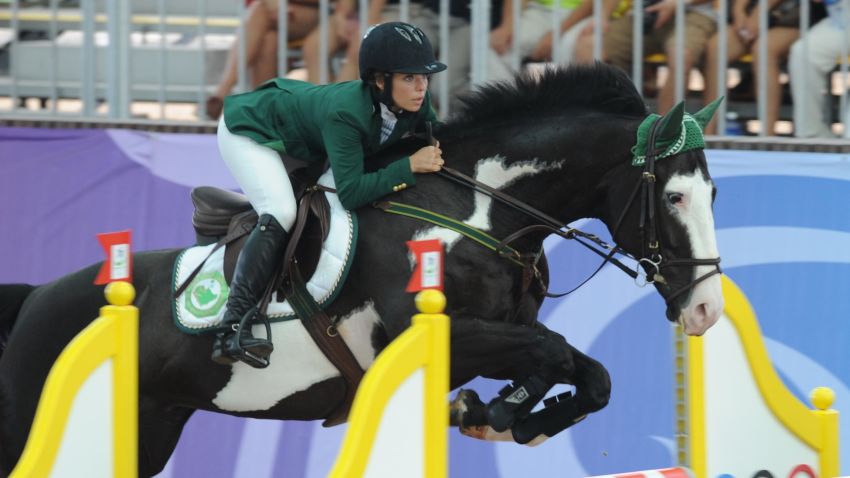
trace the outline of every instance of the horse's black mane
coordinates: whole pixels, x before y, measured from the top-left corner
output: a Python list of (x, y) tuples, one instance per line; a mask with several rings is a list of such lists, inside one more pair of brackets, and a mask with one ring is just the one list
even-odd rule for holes
[(645, 103), (626, 74), (620, 69), (601, 63), (588, 65), (577, 65), (566, 68), (547, 68), (541, 74), (528, 73), (519, 75), (512, 80), (490, 83), (461, 98), (464, 108), (450, 119), (447, 126), (462, 129), (481, 126), (487, 123), (502, 122), (509, 118), (513, 121), (517, 119), (566, 114), (580, 112), (595, 112), (642, 118), (648, 113)]

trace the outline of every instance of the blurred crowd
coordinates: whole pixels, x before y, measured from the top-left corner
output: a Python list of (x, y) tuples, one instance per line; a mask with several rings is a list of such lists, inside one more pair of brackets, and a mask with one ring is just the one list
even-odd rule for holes
[[(673, 105), (676, 95), (674, 78), (682, 72), (701, 72), (701, 85), (685, 94), (690, 98), (700, 97), (705, 104), (716, 98), (725, 85), (731, 98), (755, 103), (757, 85), (764, 85), (765, 120), (758, 125), (762, 134), (774, 135), (785, 105), (791, 104), (793, 133), (797, 137), (830, 137), (836, 133), (832, 122), (846, 123), (847, 111), (836, 114), (831, 79), (849, 49), (847, 29), (850, 0), (810, 0), (807, 34), (800, 32), (802, 0), (684, 0), (684, 55), (676, 55), (675, 20), (678, 0), (643, 0), (643, 58), (658, 57), (663, 64), (644, 68), (644, 95), (654, 99), (654, 108), (661, 114)], [(219, 83), (206, 102), (206, 117), (213, 119), (220, 117), (224, 97), (234, 91), (240, 62), (245, 64), (250, 87), (255, 87), (285, 70), (293, 77), (319, 84), (322, 69), (329, 83), (359, 79), (357, 59), (361, 34), (366, 25), (401, 19), (401, 6), (398, 0), (369, 0), (366, 19), (361, 18), (358, 0), (332, 0), (329, 22), (325, 39), (319, 26), (319, 0), (288, 0), (286, 18), (288, 48), (299, 52), (285, 69), (278, 68), (279, 0), (248, 0), (242, 39), (244, 45), (234, 44)], [(521, 58), (520, 69), (537, 64), (570, 64), (591, 62), (598, 58), (632, 72), (633, 0), (601, 0), (602, 15), (594, 16), (594, 0), (492, 0), (488, 54), (486, 68), (488, 80), (508, 79), (516, 72), (515, 53)], [(439, 45), (440, 0), (410, 0), (406, 13), (409, 22), (422, 28), (437, 49), (447, 49), (449, 73), (436, 76), (430, 88), (440, 88), (439, 82), (448, 82), (449, 105), (434, 105), (450, 112), (460, 106), (456, 98), (471, 88), (471, 0), (449, 0), (449, 45)], [(720, 38), (718, 13), (721, 1), (726, 1), (725, 38)], [(727, 75), (730, 66), (742, 72), (739, 80)], [(760, 6), (767, 6), (767, 22), (761, 22)], [(660, 69), (654, 66), (665, 66), (667, 75), (654, 76)], [(599, 28), (602, 45), (593, 45)], [(842, 77), (840, 89), (847, 89), (847, 78)], [(706, 132), (717, 133), (715, 123)], [(323, 55), (323, 42), (329, 55)]]
[[(767, 0), (767, 30), (761, 32), (759, 0), (728, 0), (725, 58), (739, 66), (744, 59), (744, 79), (730, 92), (734, 97), (755, 99), (755, 87), (763, 80), (766, 85), (766, 119), (763, 134), (774, 135), (784, 96), (793, 95), (793, 134), (800, 137), (833, 137), (831, 103), (829, 99), (829, 76), (846, 52), (846, 18), (850, 0), (828, 0), (834, 15), (828, 17), (822, 1), (811, 1), (807, 39), (801, 39), (800, 22), (801, 0)], [(602, 24), (594, 25), (593, 0), (495, 0), (491, 2), (490, 47), (486, 74), (489, 80), (509, 79), (515, 72), (511, 62), (512, 48), (516, 47), (524, 65), (530, 62), (585, 63), (594, 61), (594, 28), (602, 31), (601, 59), (631, 72), (633, 35), (632, 0), (602, 0)], [(684, 0), (685, 46), (681, 67), (687, 72), (698, 68), (704, 80), (703, 99), (706, 103), (718, 96), (718, 69), (725, 73), (727, 65), (722, 65), (717, 0)], [(644, 56), (661, 53), (669, 73), (655, 92), (655, 82), (648, 81), (644, 93), (656, 97), (656, 110), (662, 114), (675, 103), (674, 76), (679, 68), (675, 51), (675, 26), (676, 0), (644, 0), (643, 38)], [(254, 0), (250, 5), (246, 25), (246, 63), (254, 86), (273, 77), (277, 69), (277, 0)], [(330, 59), (328, 82), (358, 79), (357, 58), (361, 28), (356, 0), (334, 1), (327, 41)], [(314, 83), (319, 83), (321, 31), (318, 27), (319, 0), (290, 0), (287, 15), (290, 41), (302, 48), (303, 70), (291, 74)], [(450, 1), (449, 73), (438, 81), (448, 81), (452, 108), (457, 108), (456, 97), (470, 89), (470, 1)], [(439, 0), (410, 0), (409, 21), (423, 29), (439, 50)], [(207, 115), (214, 119), (221, 113), (221, 99), (230, 92), (236, 81), (236, 60), (232, 60), (216, 91), (207, 104)], [(368, 6), (368, 24), (399, 19), (399, 0), (372, 0)], [(519, 17), (514, 18), (514, 1), (520, 1)], [(560, 22), (560, 35), (553, 35), (555, 22)], [(716, 134), (716, 124), (711, 124), (706, 132)], [(756, 67), (762, 60), (767, 66), (763, 72)], [(648, 69), (650, 81), (655, 70)]]

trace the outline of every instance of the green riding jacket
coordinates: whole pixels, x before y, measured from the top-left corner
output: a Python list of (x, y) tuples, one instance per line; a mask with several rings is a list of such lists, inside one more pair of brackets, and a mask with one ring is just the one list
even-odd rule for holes
[(389, 147), (427, 121), (437, 121), (427, 92), (420, 112), (400, 114), (394, 129), (386, 142), (380, 143), (382, 120), (378, 103), (367, 84), (359, 80), (319, 86), (304, 82), (278, 78), (265, 83), (252, 92), (226, 97), (224, 103), (224, 123), (231, 133), (247, 137), (262, 145), (308, 162), (329, 160), (340, 201), (346, 209), (354, 209), (386, 195), (415, 184), (415, 179), (410, 167), (409, 157), (404, 157), (375, 172), (364, 174), (364, 157)]

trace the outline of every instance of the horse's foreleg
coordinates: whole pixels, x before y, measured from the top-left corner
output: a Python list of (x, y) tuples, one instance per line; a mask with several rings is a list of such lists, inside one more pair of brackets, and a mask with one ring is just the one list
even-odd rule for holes
[(582, 353), (569, 344), (575, 365), (575, 376), (569, 379), (576, 387), (576, 392), (574, 396), (568, 393), (562, 394), (553, 400), (549, 399), (545, 408), (518, 419), (511, 429), (511, 436), (516, 442), (533, 446), (539, 444), (584, 419), (588, 414), (600, 410), (606, 406), (610, 397), (610, 377), (606, 369), (597, 361)]
[(151, 399), (141, 398), (139, 404), (139, 476), (146, 477), (153, 476), (161, 472), (168, 462), (176, 446), (185, 424), (193, 413), (194, 409), (175, 407), (164, 407), (155, 403)]
[(453, 388), (479, 375), (485, 378), (523, 380), (515, 389), (494, 402), (492, 408), (483, 412), (485, 407), (473, 392), (454, 402), (452, 421), (463, 430), (469, 430), (473, 427), (488, 425), (500, 431), (506, 430), (514, 421), (515, 417), (527, 415), (553, 384), (563, 382), (565, 377), (571, 377), (575, 372), (570, 349), (563, 337), (541, 325), (528, 326), (511, 323), (486, 321), (478, 319), (455, 317), (451, 325), (452, 368), (451, 372)]
[(487, 378), (511, 380), (536, 375), (549, 383), (560, 383), (563, 377), (572, 377), (575, 372), (572, 356), (572, 350), (561, 335), (551, 331), (541, 325), (530, 326), (468, 318), (454, 317), (451, 323), (451, 377), (452, 389), (478, 376)]
[[(513, 441), (534, 446), (542, 442), (578, 422), (588, 414), (599, 410), (607, 404), (610, 394), (610, 377), (602, 365), (571, 346), (559, 335), (539, 324), (528, 328), (536, 331), (537, 337), (531, 340), (543, 346), (538, 350), (529, 351), (525, 368), (521, 363), (501, 370), (517, 374), (512, 377), (524, 377), (524, 381), (513, 389), (535, 383), (528, 375), (540, 377), (546, 389), (554, 383), (567, 383), (576, 385), (576, 395), (562, 394), (553, 400), (549, 399), (546, 408), (529, 414), (530, 408), (543, 396), (538, 396), (523, 406), (522, 411), (512, 418), (510, 429), (498, 432), (493, 428), (493, 405), (504, 401), (510, 394), (500, 397), (489, 405), (485, 405), (473, 391), (462, 390), (452, 403), (452, 424), (459, 426), (462, 433), (480, 439), (496, 441)], [(520, 334), (511, 343), (515, 346), (528, 340)], [(539, 360), (540, 352), (551, 361)], [(493, 373), (489, 378), (502, 378)], [(500, 431), (505, 427), (496, 426)]]

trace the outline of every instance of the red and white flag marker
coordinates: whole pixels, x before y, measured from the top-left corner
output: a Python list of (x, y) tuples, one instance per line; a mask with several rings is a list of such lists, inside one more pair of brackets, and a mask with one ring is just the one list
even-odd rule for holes
[(107, 256), (93, 284), (100, 285), (116, 281), (121, 281), (132, 282), (131, 230), (99, 234), (98, 233), (97, 237)]
[(441, 240), (433, 239), (435, 240), (411, 241), (407, 241), (407, 245), (411, 253), (414, 253), (416, 266), (412, 276), (406, 288), (406, 292), (417, 292), (426, 289), (436, 289), (442, 291), (444, 287), (443, 272), (444, 274), (444, 250)]
[(588, 478), (692, 478), (693, 474), (687, 468), (668, 468), (666, 469), (650, 470), (637, 472), (623, 473), (592, 477)]

